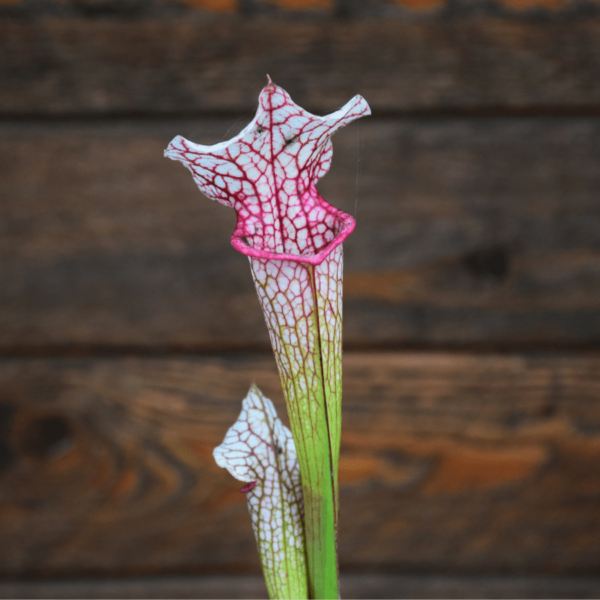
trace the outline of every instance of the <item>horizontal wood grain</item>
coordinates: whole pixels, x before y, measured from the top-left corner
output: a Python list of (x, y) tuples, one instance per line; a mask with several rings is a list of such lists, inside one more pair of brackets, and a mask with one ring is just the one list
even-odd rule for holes
[[(334, 167), (318, 186), (326, 199), (357, 217), (357, 229), (345, 244), (345, 341), (349, 348), (471, 344), (599, 346), (600, 329), (600, 119), (371, 119), (345, 129), (334, 137)], [(209, 144), (233, 135), (248, 119), (199, 119), (190, 121), (0, 125), (0, 281), (0, 348), (4, 353), (66, 348), (191, 348), (199, 350), (270, 347), (246, 259), (231, 248), (229, 240), (235, 222), (234, 212), (201, 196), (186, 169), (163, 157), (163, 150), (175, 133)]]
[(33, 4), (27, 0), (0, 0), (0, 18), (29, 19), (45, 15), (58, 16), (62, 18), (82, 17), (87, 18), (137, 19), (158, 18), (209, 18), (218, 15), (239, 15), (247, 17), (324, 18), (409, 18), (417, 17), (424, 19), (464, 18), (487, 15), (492, 17), (513, 18), (549, 17), (588, 18), (599, 14), (597, 3), (593, 1), (582, 3), (577, 0), (498, 0), (488, 3), (474, 2), (467, 0), (363, 0), (359, 3), (354, 0), (132, 0), (128, 2), (116, 2), (92, 0), (38, 0)]
[[(340, 582), (343, 597), (368, 599), (373, 598), (411, 598), (504, 599), (597, 598), (600, 591), (600, 580), (592, 578), (534, 577), (462, 577), (438, 575), (391, 575), (387, 574), (369, 575), (353, 575), (342, 573)], [(265, 598), (267, 593), (262, 577), (258, 575), (232, 576), (224, 576), (98, 579), (55, 581), (50, 580), (36, 581), (0, 582), (0, 598), (13, 599), (43, 598), (52, 599), (96, 599), (122, 598), (139, 599), (191, 598), (234, 599)]]
[(180, 18), (130, 19), (68, 19), (38, 18), (0, 21), (0, 113), (8, 115), (153, 113), (193, 113), (253, 110), (267, 72), (303, 106), (316, 111), (334, 110), (358, 92), (365, 96), (376, 113), (419, 110), (530, 109), (597, 107), (600, 101), (600, 20), (596, 18), (575, 20), (515, 21), (496, 19), (452, 19), (437, 21), (390, 19), (315, 20), (222, 18)]
[[(600, 356), (400, 354), (346, 354), (342, 453), (340, 550), (342, 569), (397, 573), (418, 570), (461, 573), (596, 575), (600, 564), (600, 478)], [(250, 382), (255, 381), (283, 412), (280, 388), (272, 357), (256, 355), (176, 359), (16, 359), (0, 361), (1, 430), (0, 573), (4, 576), (113, 575), (186, 572), (201, 573), (258, 572), (259, 568), (243, 496), (238, 492), (239, 484), (213, 462), (212, 451), (236, 417)]]

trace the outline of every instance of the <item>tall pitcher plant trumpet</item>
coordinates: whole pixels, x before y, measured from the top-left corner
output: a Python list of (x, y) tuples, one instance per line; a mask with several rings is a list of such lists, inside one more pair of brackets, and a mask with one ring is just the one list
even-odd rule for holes
[[(164, 155), (185, 164), (204, 195), (236, 210), (237, 224), (231, 239), (232, 247), (248, 256), (258, 296), (263, 309), (282, 384), (298, 460), (304, 506), (304, 538), (309, 595), (313, 598), (339, 598), (336, 537), (338, 516), (338, 469), (341, 426), (342, 243), (354, 229), (355, 221), (352, 217), (328, 204), (317, 192), (316, 183), (330, 168), (332, 153), (331, 135), (348, 123), (371, 112), (363, 97), (356, 96), (338, 111), (323, 117), (313, 115), (296, 105), (285, 91), (270, 81), (260, 94), (257, 115), (244, 130), (229, 141), (210, 146), (196, 144), (178, 136), (168, 146)], [(238, 453), (216, 451), (217, 459), (234, 474), (238, 464), (247, 455), (247, 444), (240, 439)], [(268, 590), (272, 597), (298, 597), (298, 589), (283, 586)], [(254, 510), (249, 496), (250, 513)], [(258, 477), (256, 486), (264, 485)], [(270, 441), (266, 447), (276, 447)]]

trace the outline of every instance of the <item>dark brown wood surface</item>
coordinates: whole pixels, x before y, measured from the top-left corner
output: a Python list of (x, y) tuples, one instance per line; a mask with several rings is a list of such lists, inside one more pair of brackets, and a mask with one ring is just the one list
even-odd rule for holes
[[(375, 599), (379, 598), (436, 599), (441, 598), (472, 599), (520, 599), (524, 598), (557, 599), (596, 599), (600, 593), (600, 580), (596, 578), (538, 577), (474, 577), (435, 575), (397, 575), (381, 574), (371, 575), (342, 573), (340, 583), (343, 598)], [(264, 598), (268, 595), (261, 575), (228, 576), (120, 578), (116, 579), (47, 580), (12, 582), (0, 582), (0, 598), (13, 599), (82, 599), (120, 599), (211, 598), (236, 599)]]
[(596, 19), (529, 21), (522, 22), (496, 19), (450, 19), (441, 21), (388, 19), (330, 20), (280, 20), (248, 19), (232, 16), (223, 18), (136, 19), (58, 19), (46, 18), (0, 21), (0, 112), (6, 114), (40, 114), (191, 113), (253, 110), (267, 72), (290, 92), (298, 103), (316, 111), (335, 109), (359, 92), (367, 98), (376, 112), (434, 110), (574, 108), (595, 109), (600, 101), (600, 21)]
[[(211, 453), (237, 416), (248, 385), (255, 380), (284, 414), (281, 390), (246, 259), (229, 246), (234, 213), (202, 197), (185, 168), (162, 157), (168, 141), (177, 133), (204, 144), (229, 138), (251, 119), (267, 72), (304, 107), (320, 114), (336, 109), (356, 93), (364, 94), (375, 114), (335, 135), (333, 168), (319, 185), (324, 198), (357, 217), (357, 229), (345, 244), (345, 378), (340, 547), (346, 597), (597, 597), (600, 553), (600, 354), (600, 142), (600, 9), (589, 3), (513, 0), (484, 3), (432, 0), (319, 1), (316, 12), (286, 12), (312, 3), (283, 0), (140, 2), (18, 0), (0, 4), (0, 389), (0, 579), (0, 597), (260, 597), (264, 594), (250, 522), (238, 484), (214, 464)], [(68, 582), (81, 577), (138, 577), (132, 580)]]
[[(600, 137), (600, 119), (370, 119), (336, 135), (334, 166), (319, 186), (326, 199), (358, 217), (357, 229), (345, 244), (345, 341), (349, 348), (481, 344), (509, 347), (540, 345), (597, 347), (600, 340)], [(235, 221), (234, 212), (203, 197), (186, 169), (162, 156), (168, 141), (178, 132), (198, 142), (212, 143), (238, 130), (247, 120), (201, 119), (191, 121), (0, 125), (0, 230), (0, 347), (4, 353), (56, 347), (168, 347), (207, 350), (258, 347), (268, 349), (268, 340), (246, 259), (231, 248), (229, 240)]]
[[(344, 428), (341, 467), (341, 507), (340, 551), (343, 570), (409, 571), (417, 569), (471, 573), (596, 574), (600, 555), (600, 403), (600, 358), (581, 356), (414, 354), (345, 354)], [(242, 356), (175, 359), (144, 358), (4, 360), (0, 365), (0, 391), (2, 395), (2, 483), (0, 490), (1, 570), (3, 575), (132, 574), (171, 572), (257, 572), (259, 567), (243, 495), (238, 492), (239, 484), (213, 462), (212, 452), (236, 417), (250, 382), (255, 381), (283, 412), (279, 382), (271, 356)]]

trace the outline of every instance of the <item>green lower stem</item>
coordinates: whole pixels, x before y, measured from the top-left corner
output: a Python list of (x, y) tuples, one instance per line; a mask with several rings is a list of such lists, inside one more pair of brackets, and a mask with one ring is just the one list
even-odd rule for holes
[[(334, 474), (337, 470), (337, 465), (332, 465), (332, 456), (325, 390), (320, 350), (306, 363), (315, 365), (316, 369), (303, 369), (293, 378), (282, 378), (287, 406), (299, 461), (303, 487), (305, 518), (305, 532), (307, 548), (307, 563), (309, 579), (309, 590), (312, 598), (321, 599), (339, 598), (337, 553), (337, 513)], [(311, 381), (312, 394), (303, 396), (300, 392), (307, 382), (307, 378)], [(318, 321), (316, 313), (312, 324), (312, 334), (318, 339)], [(310, 378), (305, 377), (310, 373)]]
[(312, 548), (307, 543), (308, 551), (309, 588), (312, 598), (323, 599), (339, 599), (337, 548), (333, 501), (331, 493), (328, 498), (321, 498), (319, 503), (315, 501), (311, 510), (318, 513), (318, 521), (314, 520), (310, 523), (306, 521), (307, 530), (312, 528), (314, 537), (319, 539), (313, 539)]
[(285, 397), (300, 468), (304, 500), (306, 549), (310, 596), (316, 599), (339, 599), (337, 552), (337, 473), (341, 425), (341, 246), (322, 263), (316, 266), (290, 261), (280, 261), (250, 258), (251, 268), (269, 331)]

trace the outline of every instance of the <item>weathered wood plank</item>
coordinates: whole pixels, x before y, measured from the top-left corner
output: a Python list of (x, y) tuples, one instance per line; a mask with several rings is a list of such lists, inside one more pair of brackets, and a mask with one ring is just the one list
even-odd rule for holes
[[(598, 345), (600, 338), (600, 138), (600, 119), (372, 119), (336, 135), (334, 167), (319, 185), (324, 197), (358, 217), (357, 230), (346, 243), (345, 340), (350, 347), (414, 344), (545, 344)], [(163, 157), (163, 149), (177, 132), (208, 144), (233, 133), (246, 120), (204, 119), (191, 122), (36, 125), (0, 126), (0, 281), (0, 347), (4, 353), (58, 347), (122, 346), (209, 349), (268, 347), (267, 335), (245, 258), (232, 250), (228, 241), (234, 225), (234, 213), (200, 195), (187, 171)], [(357, 186), (357, 137), (361, 136), (360, 173)]]
[[(487, 599), (502, 598), (506, 599), (597, 598), (600, 594), (600, 580), (589, 578), (522, 577), (458, 577), (434, 575), (418, 576), (380, 574), (376, 575), (351, 575), (341, 574), (341, 586), (343, 597), (368, 599), (373, 598), (428, 598)], [(51, 580), (37, 581), (0, 582), (0, 598), (13, 599), (81, 599), (119, 599), (212, 598), (236, 599), (265, 598), (267, 594), (262, 577), (257, 575), (235, 576), (224, 576), (99, 579), (56, 581)]]
[(600, 19), (541, 22), (513, 22), (496, 19), (452, 19), (433, 22), (386, 19), (330, 20), (270, 20), (229, 17), (221, 19), (157, 19), (129, 20), (41, 19), (0, 21), (0, 114), (81, 114), (213, 112), (253, 110), (266, 73), (290, 91), (297, 102), (316, 111), (334, 110), (357, 92), (365, 95), (376, 112), (495, 108), (598, 107), (600, 100)]
[[(600, 356), (500, 356), (346, 353), (344, 427), (341, 469), (341, 561), (344, 569), (417, 570), (487, 573), (596, 575), (600, 564), (600, 478)], [(229, 475), (215, 466), (211, 452), (236, 417), (249, 383), (255, 380), (282, 410), (280, 389), (272, 357), (248, 356), (187, 359), (103, 359), (5, 360), (0, 363), (0, 391), (2, 399), (2, 475), (0, 491), (0, 570), (3, 576), (96, 574), (257, 572), (259, 568), (243, 496)]]
[(128, 2), (99, 2), (95, 0), (38, 0), (33, 4), (27, 0), (3, 0), (0, 4), (0, 18), (30, 19), (46, 15), (64, 18), (158, 19), (165, 18), (207, 19), (219, 15), (242, 15), (246, 17), (312, 18), (339, 19), (366, 18), (412, 18), (416, 16), (422, 19), (470, 18), (476, 16), (491, 16), (497, 18), (588, 18), (599, 15), (598, 6), (593, 0), (583, 3), (576, 0), (498, 0), (484, 4), (471, 2), (467, 0), (364, 0), (360, 2), (352, 0), (135, 0)]

